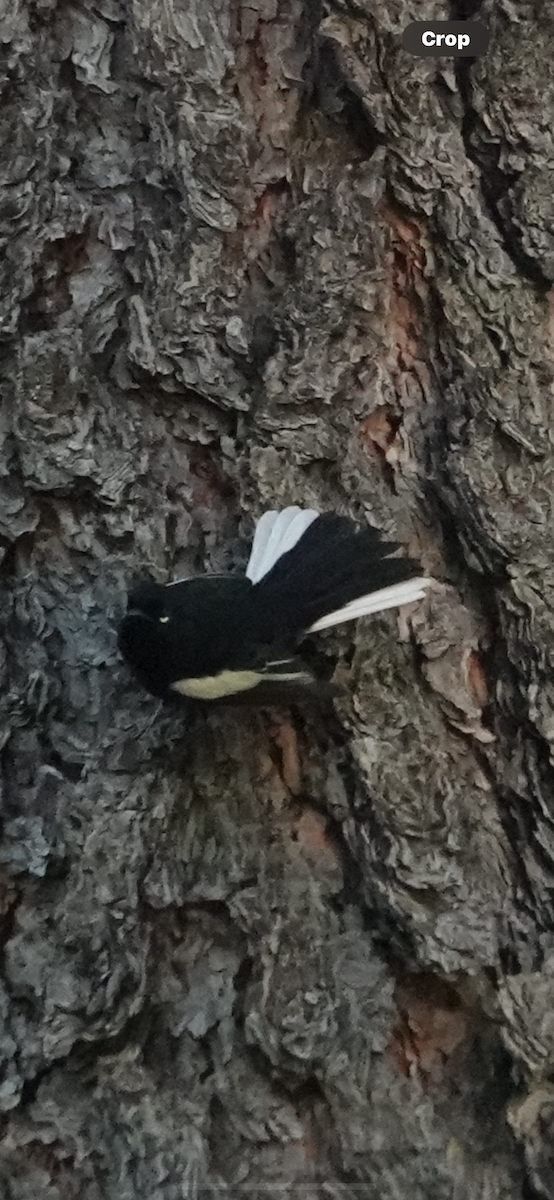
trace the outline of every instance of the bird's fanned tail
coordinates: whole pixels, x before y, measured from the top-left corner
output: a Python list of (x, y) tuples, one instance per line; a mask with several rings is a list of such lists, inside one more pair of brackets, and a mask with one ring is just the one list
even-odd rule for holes
[[(288, 509), (279, 515), (282, 525), (277, 538), (273, 527), (273, 565), (264, 572), (264, 555), (259, 555), (257, 571), (248, 574), (275, 627), (281, 627), (300, 636), (304, 633), (319, 631), (366, 615), (413, 602), (423, 597), (430, 581), (419, 574), (419, 564), (412, 559), (393, 556), (397, 548), (395, 544), (385, 541), (378, 530), (371, 527), (358, 531), (349, 518), (330, 513), (316, 517), (311, 510)], [(296, 533), (297, 537), (292, 547), (283, 549), (275, 560), (275, 551)], [(265, 564), (272, 556), (268, 539), (265, 550)], [(309, 516), (303, 529), (300, 518)], [(251, 562), (256, 548), (255, 538)]]
[(284, 554), (293, 549), (308, 528), (320, 516), (315, 510), (307, 509), (303, 510), (296, 506), (291, 506), (281, 512), (274, 510), (265, 512), (257, 523), (246, 574), (253, 584), (258, 583)]
[(310, 626), (308, 632), (313, 633), (367, 615), (375, 614), (422, 599), (431, 581), (424, 577), (417, 577), (363, 596), (345, 605), (340, 609), (324, 616)]

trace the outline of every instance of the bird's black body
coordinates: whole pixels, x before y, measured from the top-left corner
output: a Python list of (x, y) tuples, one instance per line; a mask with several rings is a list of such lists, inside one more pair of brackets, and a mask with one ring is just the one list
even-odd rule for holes
[[(232, 671), (263, 666), (272, 628), (264, 624), (262, 613), (254, 601), (254, 587), (247, 577), (219, 576), (195, 577), (166, 587), (152, 583), (141, 584), (129, 597), (129, 611), (122, 624), (119, 641), (122, 654), (134, 667), (148, 690), (164, 698), (173, 681), (216, 676), (224, 669)], [(245, 655), (244, 631), (248, 631), (248, 651)]]
[[(295, 654), (299, 641), (324, 617), (329, 625), (351, 618), (340, 615), (345, 605), (357, 600), (371, 597), (374, 593), (414, 579), (419, 567), (410, 559), (389, 557), (397, 547), (383, 541), (375, 528), (358, 532), (350, 520), (334, 514), (319, 516), (307, 509), (309, 525), (292, 548), (279, 555), (273, 565), (254, 583), (248, 577), (204, 576), (165, 585), (149, 582), (139, 585), (129, 596), (127, 613), (120, 628), (119, 643), (122, 654), (148, 692), (163, 698), (180, 695), (199, 700), (217, 701), (250, 697), (257, 701), (271, 693), (272, 686), (281, 693), (289, 687), (314, 685), (314, 676)], [(279, 515), (284, 518), (301, 510), (290, 509)]]

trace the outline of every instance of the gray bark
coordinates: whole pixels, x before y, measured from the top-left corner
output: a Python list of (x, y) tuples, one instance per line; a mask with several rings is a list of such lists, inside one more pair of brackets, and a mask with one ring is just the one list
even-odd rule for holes
[[(554, 808), (552, 315), (554, 118), (553, 15), (533, 0), (410, 4), (401, 0), (159, 0), (4, 0), (2, 19), (1, 191), (3, 399), (1, 436), (2, 770), (1, 1195), (8, 1200), (179, 1200), (223, 1195), (441, 1200), (526, 1200), (554, 1196)], [(389, 614), (322, 639), (344, 686), (334, 715), (311, 711), (219, 711), (185, 720), (138, 691), (118, 658), (115, 632), (130, 577), (144, 567), (162, 580), (195, 570), (239, 570), (258, 513), (291, 502), (336, 509), (377, 525), (409, 548), (440, 583), (409, 619)], [(477, 61), (410, 57), (399, 43), (410, 19), (466, 18), (478, 13), (492, 31), (489, 53)]]

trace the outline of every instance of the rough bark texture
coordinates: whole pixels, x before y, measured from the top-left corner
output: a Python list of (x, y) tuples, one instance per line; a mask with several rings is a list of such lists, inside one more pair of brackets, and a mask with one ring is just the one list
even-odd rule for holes
[[(129, 0), (2, 0), (1, 206), (3, 403), (1, 416), (2, 786), (1, 1196), (10, 1200), (172, 1200), (241, 1195), (432, 1200), (515, 1200), (554, 1196), (554, 775), (553, 316), (554, 18), (543, 0), (420, 0)], [(409, 619), (388, 615), (324, 639), (346, 687), (335, 714), (231, 711), (184, 719), (138, 692), (118, 658), (114, 633), (130, 577), (145, 566), (161, 580), (192, 570), (239, 570), (259, 511), (293, 501), (348, 512), (399, 538), (441, 583)], [(478, 16), (492, 30), (489, 54), (477, 61), (409, 57), (399, 39), (409, 20)]]

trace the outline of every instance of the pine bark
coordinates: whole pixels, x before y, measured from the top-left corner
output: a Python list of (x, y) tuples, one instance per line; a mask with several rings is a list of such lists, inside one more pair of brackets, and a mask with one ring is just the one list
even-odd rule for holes
[[(2, 740), (0, 1189), (4, 1200), (179, 1200), (226, 1196), (520, 1200), (554, 1197), (554, 773), (553, 319), (554, 237), (554, 14), (534, 0), (421, 0), (271, 0), (5, 0), (1, 21), (2, 420), (0, 469)], [(438, 582), (413, 613), (361, 622), (320, 639), (342, 688), (334, 710), (170, 712), (137, 689), (117, 654), (116, 633), (130, 579), (145, 569), (161, 581), (193, 571), (243, 570), (254, 521), (264, 509), (293, 502), (348, 513), (400, 541)], [(482, 18), (491, 31), (490, 49), (478, 60), (410, 57), (401, 47), (402, 30), (414, 19)]]

